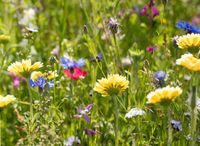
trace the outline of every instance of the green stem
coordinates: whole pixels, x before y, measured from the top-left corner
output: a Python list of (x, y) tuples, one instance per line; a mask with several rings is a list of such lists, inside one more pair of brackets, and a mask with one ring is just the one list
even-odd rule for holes
[(30, 111), (30, 121), (28, 130), (29, 136), (28, 135), (29, 144), (30, 146), (32, 142), (33, 144), (32, 139), (33, 139), (32, 136), (32, 130), (30, 129), (32, 129), (33, 115), (33, 110), (32, 99), (32, 95), (28, 80), (28, 77), (26, 81), (27, 82), (27, 86), (29, 95)]
[(169, 106), (167, 110), (168, 122), (168, 140), (167, 145), (170, 146), (172, 145), (172, 129), (170, 121), (171, 119), (171, 111)]
[(191, 107), (191, 135), (192, 137), (191, 146), (195, 146), (196, 140), (196, 130), (197, 120), (197, 116), (196, 101), (196, 86), (192, 86), (192, 92)]
[(114, 104), (114, 117), (115, 123), (114, 127), (115, 135), (115, 146), (118, 146), (118, 109), (117, 96), (113, 96)]
[(2, 112), (0, 108), (0, 146), (1, 146), (1, 139), (2, 141), (1, 134), (1, 129), (2, 125), (1, 116)]
[(117, 70), (117, 64), (118, 66), (120, 62), (120, 58), (119, 47), (117, 43), (117, 40), (116, 35), (117, 34), (113, 33), (114, 44), (116, 53), (116, 58), (117, 56), (116, 61), (116, 72)]

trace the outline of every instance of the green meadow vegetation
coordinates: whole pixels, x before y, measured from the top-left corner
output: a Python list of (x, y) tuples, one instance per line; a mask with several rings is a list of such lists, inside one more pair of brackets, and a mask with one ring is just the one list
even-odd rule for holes
[(0, 128), (0, 146), (196, 146), (200, 145), (200, 123), (199, 119), (200, 105), (200, 72), (200, 0), (194, 0), (0, 0), (0, 7)]

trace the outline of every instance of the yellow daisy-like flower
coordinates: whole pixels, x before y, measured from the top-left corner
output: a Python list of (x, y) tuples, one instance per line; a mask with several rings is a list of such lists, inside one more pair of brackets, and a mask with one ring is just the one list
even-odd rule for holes
[(0, 107), (3, 107), (16, 100), (16, 98), (12, 95), (8, 95), (4, 97), (0, 95)]
[(44, 77), (50, 80), (51, 80), (57, 77), (58, 75), (57, 76), (57, 71), (50, 71), (46, 73), (43, 73), (39, 71), (34, 71), (33, 73), (32, 71), (31, 78), (31, 79), (35, 81), (39, 78), (37, 77)]
[(128, 88), (129, 82), (130, 81), (126, 80), (126, 77), (118, 75), (119, 74), (111, 74), (113, 75), (108, 75), (108, 77), (107, 78), (103, 78), (99, 80), (98, 81), (95, 85), (94, 90), (95, 91), (96, 91), (101, 94), (103, 95), (101, 96), (108, 96), (113, 94), (117, 94), (117, 93), (125, 91)]
[(31, 73), (31, 78), (34, 82), (35, 81), (39, 78), (37, 77), (43, 77), (44, 76), (42, 72), (39, 71), (35, 71)]
[(23, 73), (29, 73), (42, 67), (43, 66), (41, 62), (37, 62), (32, 65), (31, 60), (29, 59), (27, 60), (22, 60), (22, 62), (15, 61), (17, 62), (13, 63), (9, 66), (7, 70), (8, 70), (8, 72), (14, 73), (16, 75), (21, 75)]
[(179, 87), (171, 87), (167, 86), (167, 87), (157, 89), (153, 92), (151, 92), (147, 95), (147, 99), (148, 99), (147, 103), (151, 103), (153, 104), (162, 102), (167, 101), (172, 101), (182, 93), (182, 89)]
[(56, 78), (58, 76), (57, 71), (50, 71), (47, 73), (45, 73), (45, 76), (50, 80)]
[(194, 71), (200, 71), (200, 59), (195, 58), (192, 54), (188, 53), (189, 54), (185, 54), (181, 56), (181, 58), (176, 60), (176, 64), (183, 66), (188, 69)]
[(177, 41), (177, 45), (180, 47), (178, 48), (185, 49), (192, 47), (200, 47), (200, 34), (192, 34), (194, 33), (185, 35), (179, 37)]

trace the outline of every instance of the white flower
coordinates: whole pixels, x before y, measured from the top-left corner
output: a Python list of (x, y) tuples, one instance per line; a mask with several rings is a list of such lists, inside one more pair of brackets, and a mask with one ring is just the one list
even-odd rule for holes
[(80, 144), (81, 142), (79, 138), (77, 137), (71, 136), (67, 138), (68, 139), (64, 141), (64, 146), (73, 146), (73, 144)]
[(145, 114), (145, 111), (141, 109), (137, 108), (132, 108), (125, 116), (126, 118), (130, 118), (138, 116), (141, 116)]
[(22, 25), (29, 26), (31, 24), (31, 20), (32, 22), (35, 18), (35, 16), (36, 12), (35, 9), (31, 8), (29, 9), (25, 9), (23, 12), (23, 17), (19, 20), (19, 24)]

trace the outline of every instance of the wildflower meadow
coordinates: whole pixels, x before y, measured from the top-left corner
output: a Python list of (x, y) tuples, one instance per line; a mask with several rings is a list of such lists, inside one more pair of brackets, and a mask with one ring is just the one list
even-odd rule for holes
[(200, 146), (200, 141), (200, 80), (200, 0), (195, 0), (0, 0), (0, 7), (0, 128), (0, 146)]

